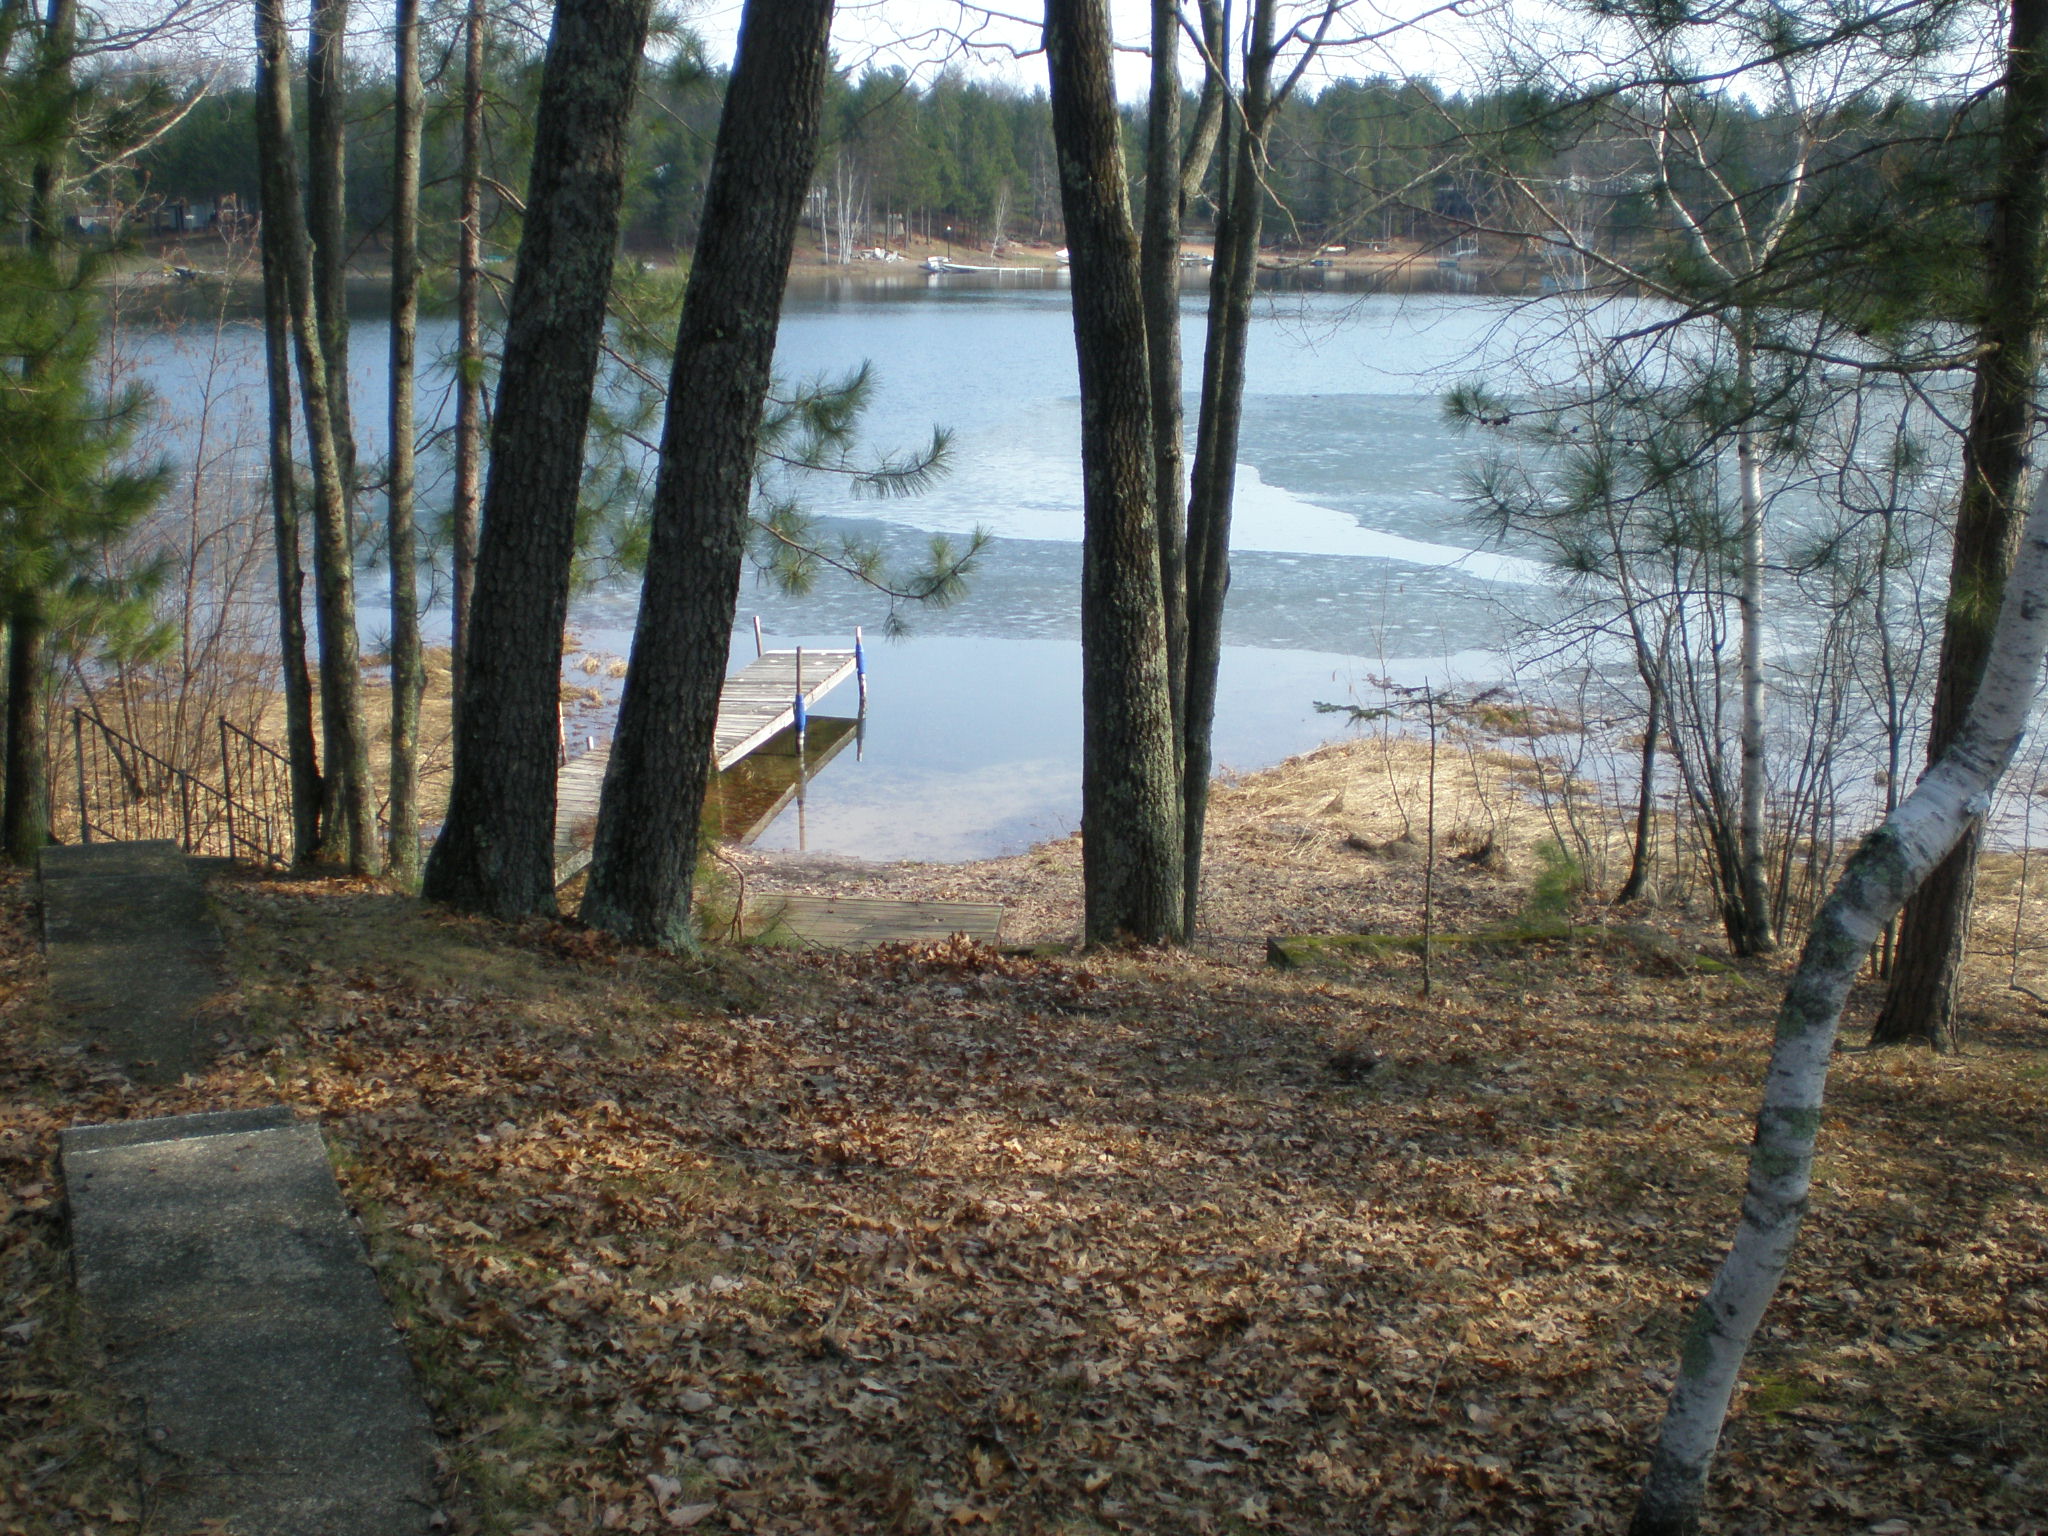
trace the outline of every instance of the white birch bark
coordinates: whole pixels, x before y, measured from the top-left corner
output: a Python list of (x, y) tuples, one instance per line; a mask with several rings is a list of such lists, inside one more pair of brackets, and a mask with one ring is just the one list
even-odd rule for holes
[(1950, 749), (1853, 855), (1814, 922), (1779, 1014), (1738, 1227), (1722, 1266), (1692, 1320), (1658, 1444), (1630, 1529), (1631, 1536), (1688, 1536), (1698, 1528), (1710, 1468), (1747, 1347), (1787, 1266), (1806, 1206), (1827, 1071), (1845, 998), (1875, 941), (1915, 887), (1982, 813), (2022, 738), (2048, 638), (2048, 479), (2037, 482), (1985, 673), (1962, 730)]

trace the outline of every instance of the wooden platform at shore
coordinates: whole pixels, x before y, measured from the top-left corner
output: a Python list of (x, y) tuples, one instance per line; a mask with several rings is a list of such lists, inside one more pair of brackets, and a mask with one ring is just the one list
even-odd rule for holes
[(862, 948), (890, 942), (930, 943), (960, 932), (991, 945), (1000, 941), (1004, 907), (991, 903), (790, 895), (764, 892), (749, 898), (743, 929), (747, 937), (837, 949)]
[[(807, 715), (817, 701), (857, 673), (855, 650), (767, 651), (726, 680), (722, 688), (714, 740), (714, 768), (723, 773), (794, 724), (799, 688)], [(564, 764), (558, 773), (555, 845), (557, 884), (567, 882), (589, 864), (595, 819), (609, 758), (609, 743), (602, 743)]]

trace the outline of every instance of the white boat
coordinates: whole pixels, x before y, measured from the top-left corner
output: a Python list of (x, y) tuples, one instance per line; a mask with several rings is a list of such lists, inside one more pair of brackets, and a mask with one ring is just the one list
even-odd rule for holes
[(1035, 267), (1007, 266), (963, 263), (944, 256), (930, 256), (923, 265), (928, 273), (941, 275), (972, 274), (982, 275), (1027, 273), (1045, 270)]

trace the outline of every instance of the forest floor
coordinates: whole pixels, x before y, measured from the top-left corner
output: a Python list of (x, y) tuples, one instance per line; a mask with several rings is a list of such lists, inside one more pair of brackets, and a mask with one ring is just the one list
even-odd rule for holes
[[(1440, 951), (1426, 1002), (1413, 952), (1312, 971), (1266, 965), (1264, 939), (1281, 931), (1417, 930), (1423, 863), (1419, 748), (1367, 742), (1326, 749), (1219, 791), (1208, 937), (1192, 954), (1058, 952), (1079, 922), (1073, 842), (990, 864), (881, 870), (746, 856), (731, 882), (1004, 900), (1022, 955), (953, 944), (852, 956), (753, 947), (682, 962), (622, 948), (565, 922), (503, 926), (437, 912), (363, 882), (218, 878), (212, 888), (234, 971), (214, 1068), (171, 1088), (138, 1089), (49, 1034), (31, 883), (0, 886), (0, 1532), (151, 1530), (124, 1414), (95, 1374), (91, 1329), (69, 1303), (54, 1133), (66, 1123), (286, 1100), (321, 1122), (440, 1421), (450, 1530), (538, 1536), (592, 1531), (1354, 1533), (1619, 1531), (1658, 1419), (1683, 1324), (1731, 1230), (1782, 962), (1730, 964), (1698, 911), (1611, 912), (1582, 897), (1567, 936)], [(2048, 1533), (2048, 1019), (2008, 978), (2011, 908), (1985, 919), (1962, 1054), (1840, 1052), (1812, 1210), (1791, 1274), (1760, 1335), (1712, 1488), (1712, 1532)], [(1467, 933), (1527, 916), (1550, 820), (1514, 759), (1469, 753), (1441, 788), (1438, 926)]]

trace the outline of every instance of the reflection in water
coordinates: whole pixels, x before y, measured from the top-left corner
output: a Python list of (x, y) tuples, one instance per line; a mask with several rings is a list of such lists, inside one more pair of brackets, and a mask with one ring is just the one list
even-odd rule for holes
[(803, 734), (789, 727), (728, 770), (712, 775), (703, 813), (704, 831), (717, 839), (743, 846), (752, 845), (793, 802), (798, 849), (806, 847), (805, 823), (806, 793), (810, 781), (853, 743), (857, 757), (865, 720), (812, 715)]

